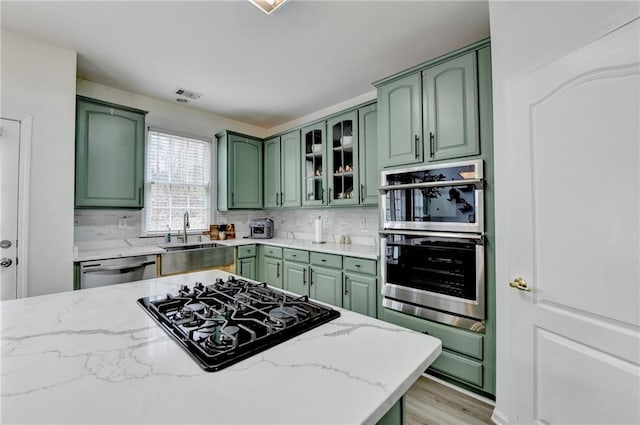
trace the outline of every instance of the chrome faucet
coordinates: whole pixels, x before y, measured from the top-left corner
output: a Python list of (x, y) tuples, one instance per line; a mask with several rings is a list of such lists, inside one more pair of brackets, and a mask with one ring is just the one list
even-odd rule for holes
[(187, 234), (187, 230), (190, 226), (189, 219), (189, 215), (188, 211), (185, 211), (183, 218), (184, 243), (187, 243), (188, 239)]

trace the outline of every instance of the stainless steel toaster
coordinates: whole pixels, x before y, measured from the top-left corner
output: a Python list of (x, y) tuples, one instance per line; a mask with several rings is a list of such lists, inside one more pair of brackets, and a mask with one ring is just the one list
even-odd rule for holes
[(273, 238), (274, 230), (274, 223), (272, 219), (266, 218), (257, 218), (252, 220), (251, 221), (250, 226), (251, 238), (257, 238), (268, 239)]

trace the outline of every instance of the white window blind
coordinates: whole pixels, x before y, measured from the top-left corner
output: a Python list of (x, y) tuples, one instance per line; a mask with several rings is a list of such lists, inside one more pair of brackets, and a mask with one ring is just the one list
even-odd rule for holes
[(211, 159), (211, 142), (167, 133), (149, 128), (146, 153), (145, 231), (146, 233), (166, 233), (168, 226), (173, 233), (183, 228), (183, 213), (189, 211), (190, 230), (203, 230), (209, 228)]

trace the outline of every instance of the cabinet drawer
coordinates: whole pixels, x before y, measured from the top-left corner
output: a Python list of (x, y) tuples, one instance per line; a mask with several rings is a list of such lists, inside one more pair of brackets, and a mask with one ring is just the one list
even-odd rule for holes
[(287, 248), (283, 250), (283, 256), (284, 260), (305, 263), (309, 263), (309, 252), (307, 251)]
[(481, 360), (483, 359), (483, 348), (484, 336), (478, 333), (462, 330), (408, 315), (390, 309), (384, 308), (384, 320), (422, 333), (426, 333), (441, 340), (444, 348), (453, 351)]
[(273, 246), (268, 246), (268, 245), (264, 247), (264, 254), (266, 257), (281, 258), (282, 258), (282, 254), (283, 250), (282, 248)]
[(343, 259), (344, 263), (343, 267), (345, 271), (349, 271), (366, 274), (373, 275), (377, 275), (376, 261), (372, 260), (350, 257), (344, 257)]
[(338, 255), (327, 254), (315, 252), (311, 252), (310, 256), (310, 260), (311, 264), (326, 267), (340, 269), (338, 268), (342, 268), (342, 256)]
[(239, 246), (238, 249), (238, 258), (256, 257), (256, 246), (254, 245), (248, 245), (246, 246)]
[(483, 383), (483, 367), (482, 363), (466, 358), (449, 351), (443, 350), (440, 356), (432, 363), (431, 368), (437, 371), (476, 386), (482, 387)]

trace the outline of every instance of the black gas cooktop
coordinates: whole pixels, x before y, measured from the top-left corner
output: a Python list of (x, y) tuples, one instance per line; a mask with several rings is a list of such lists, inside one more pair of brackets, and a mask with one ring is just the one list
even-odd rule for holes
[(141, 298), (138, 302), (152, 318), (198, 362), (202, 368), (208, 371), (217, 371), (303, 333), (340, 316), (339, 312), (311, 301), (306, 296), (298, 297), (270, 288), (264, 283), (258, 283), (230, 277), (226, 280), (218, 279), (212, 284), (196, 283), (193, 289), (184, 284), (176, 294)]

